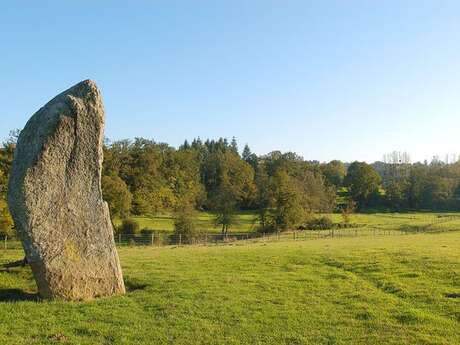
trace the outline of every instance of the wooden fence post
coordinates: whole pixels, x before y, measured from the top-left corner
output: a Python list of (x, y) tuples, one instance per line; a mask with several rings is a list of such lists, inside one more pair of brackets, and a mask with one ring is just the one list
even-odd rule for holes
[(6, 251), (7, 247), (7, 237), (5, 234), (4, 244), (4, 248)]

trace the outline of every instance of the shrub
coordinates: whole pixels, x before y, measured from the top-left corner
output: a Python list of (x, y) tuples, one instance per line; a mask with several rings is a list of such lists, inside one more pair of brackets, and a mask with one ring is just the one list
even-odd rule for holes
[(124, 235), (134, 235), (138, 233), (139, 231), (139, 224), (133, 219), (129, 218), (123, 220), (121, 225), (119, 228), (119, 233), (123, 234)]
[(174, 215), (174, 236), (181, 236), (181, 241), (187, 243), (193, 243), (196, 238), (200, 236), (200, 233), (196, 227), (193, 211), (186, 207), (182, 207), (184, 208), (177, 209)]
[(140, 231), (141, 235), (147, 236), (148, 235), (152, 235), (155, 231), (155, 230), (147, 228), (144, 228)]
[(306, 222), (304, 227), (307, 229), (312, 230), (322, 230), (329, 229), (333, 228), (334, 225), (332, 221), (329, 217), (325, 216), (320, 216), (322, 217), (316, 217), (311, 219)]

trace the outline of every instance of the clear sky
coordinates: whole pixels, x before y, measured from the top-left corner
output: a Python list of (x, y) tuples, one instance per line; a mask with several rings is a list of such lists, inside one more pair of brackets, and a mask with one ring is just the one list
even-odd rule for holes
[(102, 88), (107, 114), (106, 136), (112, 139), (144, 137), (178, 146), (185, 139), (201, 138), (236, 137), (242, 147), (246, 142), (258, 155), (274, 150), (295, 151), (307, 159), (328, 160), (379, 160), (384, 153), (395, 150), (408, 151), (415, 160), (422, 160), (435, 154), (460, 153), (460, 2), (436, 0), (356, 1), (257, 0), (205, 1), (24, 1), (0, 1), (0, 138), (5, 138), (11, 129), (22, 128), (29, 117), (52, 97), (81, 80), (91, 78)]

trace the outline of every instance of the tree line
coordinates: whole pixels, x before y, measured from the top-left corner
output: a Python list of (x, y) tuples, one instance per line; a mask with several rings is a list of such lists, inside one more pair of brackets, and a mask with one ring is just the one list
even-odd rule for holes
[[(352, 211), (386, 210), (396, 211), (413, 210), (457, 210), (460, 205), (460, 163), (448, 164), (438, 161), (411, 164), (406, 160), (388, 160), (371, 164), (363, 162), (344, 163), (336, 160), (326, 163), (305, 160), (295, 153), (275, 151), (265, 155), (255, 155), (246, 144), (240, 153), (236, 139), (202, 140), (198, 138), (190, 142), (186, 141), (178, 148), (143, 138), (137, 138), (133, 140), (105, 141), (102, 186), (105, 199), (109, 205), (112, 217), (125, 220), (132, 215), (153, 215), (173, 211), (177, 230), (193, 231), (194, 212), (203, 210), (215, 213), (215, 221), (225, 235), (235, 221), (235, 214), (240, 210), (252, 210), (257, 212), (260, 230), (266, 231), (280, 231), (301, 226), (309, 221), (319, 213), (343, 212), (345, 222)], [(14, 226), (6, 203), (7, 182), (18, 132), (13, 134), (0, 149), (0, 232), (11, 233)]]

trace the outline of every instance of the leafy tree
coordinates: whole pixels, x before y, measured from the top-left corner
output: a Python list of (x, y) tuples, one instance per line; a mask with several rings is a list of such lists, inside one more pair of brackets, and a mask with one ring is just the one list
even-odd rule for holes
[(345, 207), (342, 208), (341, 213), (343, 221), (346, 224), (350, 223), (351, 219), (351, 216), (354, 212), (356, 208), (356, 203), (354, 200), (350, 199), (348, 199), (346, 204)]
[(380, 183), (381, 183), (381, 178), (372, 166), (364, 162), (353, 162), (349, 167), (345, 179), (345, 183), (349, 189), (350, 195), (357, 204), (358, 209), (362, 209), (370, 204), (372, 200), (378, 196)]
[(194, 208), (187, 201), (179, 203), (180, 204), (176, 208), (174, 214), (174, 234), (177, 236), (181, 236), (181, 241), (187, 243), (193, 243), (194, 240), (201, 235), (199, 230), (196, 225)]
[(328, 184), (333, 186), (338, 187), (342, 186), (346, 173), (346, 168), (344, 164), (340, 161), (336, 160), (332, 160), (332, 161), (326, 164), (321, 165), (321, 170)]
[(272, 185), (272, 180), (269, 176), (266, 170), (264, 165), (259, 165), (255, 176), (256, 190), (256, 202), (259, 221), (262, 229), (266, 229), (270, 223), (270, 211), (274, 204), (274, 189)]
[(8, 210), (8, 206), (6, 202), (2, 197), (0, 200), (0, 235), (2, 235), (13, 236), (14, 234), (13, 226), (14, 224), (11, 216)]
[(270, 216), (272, 229), (276, 231), (286, 230), (294, 227), (302, 221), (305, 216), (305, 212), (302, 206), (300, 193), (293, 178), (283, 170), (277, 172), (273, 178), (273, 207)]
[(331, 186), (326, 183), (323, 177), (320, 173), (313, 171), (306, 166), (304, 168), (299, 170), (295, 176), (302, 206), (307, 213), (322, 212), (332, 212), (336, 204), (336, 190), (335, 186)]
[(230, 225), (232, 225), (234, 220), (234, 214), (240, 204), (248, 204), (253, 197), (255, 189), (254, 180), (254, 173), (251, 167), (232, 151), (226, 151), (222, 153), (216, 153), (210, 156), (208, 160), (206, 169), (208, 173), (207, 179), (209, 195), (208, 199), (210, 208), (216, 212), (216, 223), (222, 226), (222, 233), (227, 233)]
[(14, 234), (14, 224), (10, 213), (9, 212), (7, 201), (7, 191), (8, 179), (13, 157), (15, 146), (16, 141), (20, 131), (14, 131), (10, 133), (10, 137), (6, 143), (4, 143), (2, 148), (0, 148), (0, 233), (4, 235), (13, 236)]
[(108, 203), (110, 210), (112, 218), (125, 218), (129, 216), (131, 207), (132, 199), (132, 195), (129, 190), (126, 184), (119, 176), (113, 175), (107, 176), (102, 176), (102, 185), (104, 200)]

